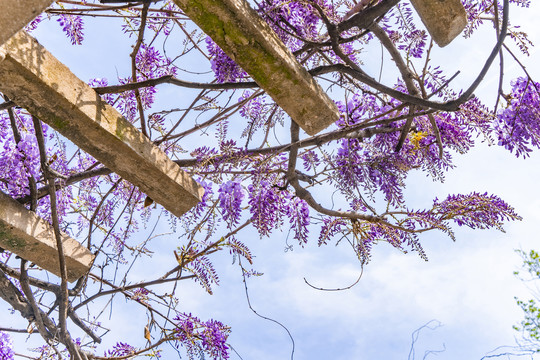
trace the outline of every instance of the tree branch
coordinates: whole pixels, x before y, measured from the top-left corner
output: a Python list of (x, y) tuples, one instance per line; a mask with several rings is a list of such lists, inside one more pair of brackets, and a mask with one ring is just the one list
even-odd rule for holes
[[(148, 11), (150, 4), (149, 2), (144, 3), (141, 15), (141, 22), (137, 41), (134, 47), (133, 51), (130, 55), (132, 64), (132, 80), (137, 83), (137, 69), (136, 58), (144, 38), (144, 33), (147, 19)], [(144, 114), (144, 111), (139, 90), (137, 87), (135, 90), (135, 94), (141, 125), (141, 131), (144, 135), (148, 137), (146, 122)]]
[(298, 152), (299, 132), (299, 126), (293, 121), (291, 121), (291, 148), (289, 154), (289, 158), (287, 174), (287, 180), (294, 187), (297, 196), (305, 201), (311, 207), (318, 212), (326, 215), (367, 221), (376, 223), (381, 222), (385, 223), (383, 219), (375, 216), (346, 211), (338, 211), (325, 208), (315, 200), (309, 191), (308, 191), (300, 185), (295, 170)]
[(355, 27), (362, 29), (366, 29), (378, 18), (385, 15), (391, 8), (398, 4), (400, 0), (382, 0), (376, 5), (368, 8), (354, 15), (348, 19), (338, 24), (337, 28), (340, 33), (347, 31)]
[(196, 89), (221, 90), (258, 88), (259, 87), (254, 81), (231, 83), (232, 82), (224, 83), (209, 83), (191, 82), (175, 78), (173, 75), (165, 75), (157, 78), (126, 84), (101, 87), (95, 87), (94, 90), (100, 94), (105, 94), (120, 93), (146, 87), (156, 86), (162, 84), (170, 84), (182, 87)]

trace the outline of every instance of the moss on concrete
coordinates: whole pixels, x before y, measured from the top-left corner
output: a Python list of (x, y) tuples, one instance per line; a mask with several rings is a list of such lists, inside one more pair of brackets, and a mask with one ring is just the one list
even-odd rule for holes
[(244, 0), (174, 0), (177, 5), (239, 65), (292, 117), (307, 133), (312, 135), (323, 129), (338, 119), (339, 115), (335, 105), (297, 60), (273, 31)]
[(15, 236), (13, 236), (11, 228), (0, 222), (0, 241), (1, 247), (14, 252), (18, 250), (24, 249), (27, 245), (25, 240)]

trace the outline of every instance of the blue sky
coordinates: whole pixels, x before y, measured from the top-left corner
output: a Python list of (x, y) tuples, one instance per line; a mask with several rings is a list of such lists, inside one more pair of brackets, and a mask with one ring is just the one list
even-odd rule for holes
[[(538, 248), (540, 220), (540, 156), (536, 154), (526, 160), (516, 158), (499, 147), (482, 144), (465, 156), (456, 157), (456, 169), (449, 172), (443, 184), (434, 183), (420, 174), (410, 175), (406, 192), (411, 207), (428, 207), (435, 197), (474, 191), (495, 193), (514, 206), (524, 220), (506, 225), (507, 233), (458, 229), (455, 243), (441, 233), (430, 233), (421, 239), (430, 261), (426, 263), (414, 253), (403, 255), (385, 243), (377, 246), (359, 284), (348, 291), (322, 293), (305, 285), (304, 278), (321, 287), (344, 287), (355, 281), (360, 272), (359, 263), (345, 246), (316, 248), (316, 239), (304, 249), (295, 246), (294, 251), (284, 252), (287, 233), (276, 233), (270, 238), (260, 239), (255, 232), (244, 232), (242, 236), (257, 257), (254, 267), (266, 275), (248, 281), (251, 303), (259, 313), (282, 322), (291, 332), (296, 343), (294, 359), (405, 359), (409, 353), (412, 332), (432, 319), (438, 319), (443, 326), (435, 330), (422, 331), (416, 347), (416, 359), (422, 358), (425, 350), (446, 350), (436, 355), (437, 359), (479, 359), (492, 349), (502, 345), (512, 345), (517, 334), (511, 327), (521, 319), (521, 311), (515, 304), (514, 296), (529, 298), (529, 290), (512, 275), (521, 262), (514, 249)], [(239, 267), (224, 253), (216, 263), (222, 284), (211, 297), (195, 284), (181, 284), (177, 293), (185, 312), (191, 312), (202, 318), (216, 318), (233, 327), (230, 342), (244, 359), (290, 359), (291, 343), (286, 332), (275, 324), (258, 318), (247, 306)], [(99, 76), (115, 77), (117, 71), (126, 75), (131, 44), (120, 34), (87, 22), (85, 47), (72, 47), (53, 23), (42, 27), (34, 34), (49, 50), (84, 80)], [(451, 74), (459, 68), (462, 72), (455, 84), (465, 87), (481, 66), (494, 41), (493, 32), (484, 32), (466, 40), (460, 39), (435, 53)], [(135, 316), (123, 299), (115, 298), (117, 307), (113, 315), (113, 324), (123, 324), (105, 338), (105, 344), (142, 338), (142, 330), (147, 321), (146, 316)], [(171, 237), (157, 239), (158, 250), (149, 262), (139, 264), (130, 274), (131, 280), (145, 279), (150, 268), (159, 274), (174, 266)], [(537, 23), (540, 7), (534, 2), (531, 9), (510, 15), (515, 23), (520, 22), (536, 44), (540, 42)], [(491, 106), (497, 83), (491, 71), (491, 76), (477, 92)], [(162, 86), (161, 97), (172, 103), (181, 97), (181, 89)], [(540, 76), (534, 53), (526, 62), (532, 75), (538, 80)], [(517, 67), (508, 67), (507, 80), (519, 73)], [(373, 63), (372, 70), (377, 71), (378, 64)], [(20, 339), (16, 346), (25, 346)], [(507, 65), (512, 60), (506, 55)]]

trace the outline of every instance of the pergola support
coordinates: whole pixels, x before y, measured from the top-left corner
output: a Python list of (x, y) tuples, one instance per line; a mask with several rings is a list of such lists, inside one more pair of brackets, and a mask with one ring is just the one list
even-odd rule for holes
[(460, 0), (411, 0), (411, 2), (434, 41), (441, 47), (448, 45), (456, 37), (463, 31), (467, 24), (467, 14)]
[[(16, 201), (0, 191), (0, 247), (10, 251), (52, 273), (60, 277), (59, 255), (54, 231), (51, 225), (33, 212), (28, 210)], [(90, 270), (94, 256), (88, 249), (62, 232), (62, 246), (66, 261), (67, 275), (67, 280), (72, 283)]]
[(0, 0), (0, 45), (4, 44), (9, 38), (23, 28), (41, 13), (49, 6), (52, 4), (53, 0)]
[(300, 127), (310, 135), (314, 135), (339, 119), (339, 113), (335, 104), (279, 38), (266, 22), (253, 10), (245, 0), (173, 0), (177, 5), (239, 65), (249, 74)]
[(196, 182), (145, 136), (111, 106), (104, 102), (93, 89), (77, 77), (33, 38), (22, 30), (0, 48), (0, 91), (8, 96), (12, 101), (43, 121), (125, 179), (138, 187), (152, 199), (177, 216), (181, 216), (199, 202), (204, 191)]

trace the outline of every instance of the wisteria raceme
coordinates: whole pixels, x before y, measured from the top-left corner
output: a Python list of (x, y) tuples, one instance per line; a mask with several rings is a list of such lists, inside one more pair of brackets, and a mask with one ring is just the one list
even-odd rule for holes
[[(277, 107), (267, 103), (268, 97), (266, 96), (256, 96), (250, 100), (248, 99), (254, 95), (252, 91), (245, 91), (240, 98), (239, 101), (246, 101), (239, 111), (240, 115), (249, 120), (248, 121), (245, 128), (242, 132), (241, 136), (246, 137), (248, 142), (252, 139), (255, 133), (259, 130), (265, 128), (269, 128), (275, 125), (279, 117), (277, 116), (278, 111)], [(274, 113), (274, 117), (270, 115)]]
[(233, 181), (228, 181), (221, 185), (218, 191), (219, 195), (219, 203), (223, 214), (223, 218), (229, 225), (232, 229), (233, 226), (238, 224), (240, 218), (242, 201), (244, 197), (244, 193), (241, 184), (237, 182)]
[(508, 106), (504, 109), (500, 110), (498, 114), (498, 120), (495, 125), (499, 140), (498, 144), (504, 147), (518, 157), (522, 156), (527, 158), (533, 147), (540, 148), (540, 83), (535, 83), (529, 79), (521, 77), (515, 80), (512, 85), (512, 93), (509, 95), (510, 99)]
[(6, 333), (0, 331), (0, 359), (3, 360), (13, 360), (14, 356), (13, 345), (11, 337)]
[[(381, 25), (389, 34), (390, 39), (395, 43), (398, 49), (405, 51), (405, 57), (420, 58), (423, 56), (428, 37), (424, 30), (417, 29), (414, 19), (414, 13), (411, 4), (400, 3), (385, 17), (381, 20)], [(393, 28), (397, 24), (397, 29)]]
[(113, 347), (112, 349), (107, 351), (104, 355), (107, 356), (112, 357), (116, 357), (127, 356), (131, 355), (136, 352), (136, 348), (132, 346), (127, 343), (119, 342), (117, 342)]
[(66, 14), (61, 14), (57, 20), (65, 34), (68, 36), (73, 46), (74, 45), (81, 45), (83, 41), (84, 37), (83, 30), (84, 25), (81, 17), (76, 15)]
[[(464, 37), (470, 37), (474, 31), (480, 27), (483, 23), (485, 21), (489, 19), (488, 15), (493, 15), (495, 11), (494, 2), (489, 0), (483, 0), (479, 1), (473, 0), (461, 0), (464, 6), (467, 14), (467, 26), (464, 31)], [(527, 8), (530, 4), (530, 0), (510, 0), (510, 2), (516, 4), (521, 7)], [(500, 0), (497, 0), (497, 7), (500, 13), (502, 13), (503, 6)], [(502, 18), (502, 14), (498, 15)]]
[(328, 244), (328, 241), (338, 234), (342, 233), (343, 230), (346, 226), (344, 219), (337, 218), (323, 217), (322, 220), (322, 224), (318, 241), (319, 246)]
[(360, 222), (353, 226), (353, 233), (358, 237), (357, 244), (357, 253), (362, 263), (366, 263), (370, 261), (371, 254), (372, 245), (378, 241), (385, 241), (394, 247), (400, 250), (403, 250), (405, 245), (412, 235), (402, 230), (390, 227), (380, 224), (376, 224), (365, 222)]
[(473, 192), (473, 193), (466, 195), (461, 194), (448, 196), (445, 200), (441, 201), (435, 198), (432, 212), (440, 217), (441, 220), (451, 220), (460, 226), (464, 225), (474, 229), (496, 228), (504, 232), (503, 227), (504, 221), (515, 220), (522, 220), (512, 207), (502, 200), (497, 196)]
[[(33, 134), (33, 126), (30, 117), (17, 110), (14, 116), (21, 121), (16, 124), (21, 137), (18, 143), (14, 139), (9, 117), (5, 113), (0, 115), (0, 124), (2, 132), (0, 136), (0, 190), (12, 196), (16, 197), (29, 194), (29, 177), (33, 176), (35, 179), (39, 179), (40, 173), (40, 161), (39, 152), (36, 140)], [(43, 127), (46, 135), (47, 128)]]
[(320, 158), (319, 157), (316, 152), (310, 150), (300, 155), (300, 157), (303, 161), (303, 167), (305, 171), (310, 171), (313, 169), (314, 171), (321, 162)]
[[(286, 45), (294, 51), (302, 44), (298, 37), (310, 40), (316, 40), (319, 36), (319, 25), (321, 22), (320, 15), (312, 5), (304, 1), (293, 1), (273, 0), (259, 3), (257, 10), (262, 17), (267, 20), (272, 28)], [(330, 18), (337, 20), (337, 14), (333, 9), (331, 2), (324, 0), (315, 0), (313, 2), (320, 6)], [(291, 32), (296, 36), (290, 36)]]
[(133, 290), (131, 297), (134, 300), (139, 301), (143, 303), (146, 303), (148, 299), (148, 296), (149, 292), (147, 289), (143, 288), (140, 288)]
[(193, 216), (193, 221), (199, 218), (210, 204), (213, 193), (212, 183), (208, 181), (205, 181), (199, 178), (197, 181), (204, 189), (204, 193), (200, 201), (193, 209), (192, 208), (188, 214)]
[(381, 191), (385, 196), (385, 200), (395, 205), (403, 202), (402, 186), (405, 174), (404, 170), (411, 168), (411, 164), (407, 164), (402, 161), (403, 156), (398, 154), (388, 155), (371, 154), (366, 146), (355, 139), (343, 139), (341, 145), (338, 149), (335, 159), (336, 167), (336, 176), (339, 180), (337, 186), (345, 192), (351, 194), (356, 188), (362, 188), (372, 195), (376, 191)]
[[(70, 188), (64, 188), (56, 192), (57, 202), (57, 210), (59, 221), (63, 220), (64, 216), (66, 216), (71, 209), (71, 205), (73, 204), (73, 195)], [(44, 219), (52, 223), (51, 213), (50, 208), (50, 197), (44, 197), (38, 201), (38, 206), (37, 213)]]
[(309, 207), (307, 203), (303, 200), (297, 197), (293, 197), (289, 196), (286, 200), (288, 203), (284, 207), (282, 211), (284, 212), (285, 216), (289, 218), (289, 223), (291, 224), (291, 228), (294, 234), (294, 239), (298, 240), (299, 244), (302, 246), (308, 242), (308, 227), (310, 224)]
[(26, 31), (30, 33), (36, 29), (43, 20), (43, 15), (41, 14), (34, 18), (27, 26), (26, 24), (25, 31)]
[(206, 37), (206, 45), (209, 55), (211, 59), (211, 65), (212, 69), (215, 74), (217, 82), (221, 83), (226, 82), (236, 82), (246, 76), (245, 71), (240, 68), (210, 37)]
[(174, 319), (177, 323), (177, 327), (174, 332), (177, 341), (186, 349), (189, 359), (199, 358), (201, 352), (215, 360), (229, 359), (229, 347), (225, 344), (230, 332), (229, 328), (220, 322), (215, 320), (202, 321), (191, 314), (179, 313)]
[(146, 79), (158, 77), (165, 75), (176, 75), (176, 68), (170, 65), (170, 61), (153, 46), (142, 44), (136, 57), (137, 71)]
[[(136, 99), (135, 91), (126, 91), (119, 95), (119, 99), (116, 104), (116, 108), (120, 111), (125, 118), (131, 122), (135, 122), (138, 116), (137, 100)], [(145, 110), (151, 107), (154, 102), (157, 91), (156, 87), (146, 87), (139, 90), (140, 97), (142, 105)], [(119, 79), (120, 84), (127, 84), (132, 82), (131, 77)]]
[(281, 223), (281, 218), (280, 209), (282, 200), (276, 191), (276, 188), (266, 180), (261, 180), (259, 184), (251, 184), (248, 188), (248, 193), (251, 216), (253, 224), (261, 236), (268, 236), (274, 228), (278, 227)]

